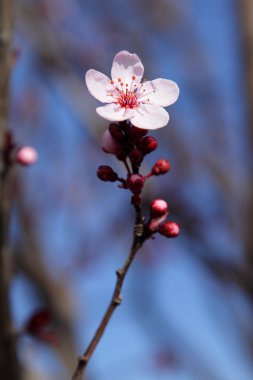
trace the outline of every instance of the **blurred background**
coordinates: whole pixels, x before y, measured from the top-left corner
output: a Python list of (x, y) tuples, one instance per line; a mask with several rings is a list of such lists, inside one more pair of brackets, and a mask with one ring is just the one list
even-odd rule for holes
[(15, 6), (15, 27), (13, 39), (15, 54), (12, 76), (11, 128), (18, 144), (35, 146), (39, 154), (39, 163), (28, 169), (18, 168), (13, 178), (11, 240), (15, 269), (12, 290), (12, 309), (16, 327), (21, 330), (32, 315), (43, 308), (53, 315), (58, 341), (24, 336), (19, 340), (19, 354), (25, 373), (25, 380), (69, 380), (78, 356), (84, 351), (109, 302), (115, 282), (115, 270), (123, 264), (131, 242), (134, 213), (131, 206), (129, 193), (118, 189), (114, 184), (100, 182), (96, 176), (97, 167), (102, 164), (110, 165), (121, 175), (125, 170), (117, 160), (101, 151), (100, 140), (108, 124), (95, 113), (97, 102), (88, 94), (84, 81), (85, 70), (93, 68), (109, 75), (113, 56), (122, 49), (137, 53), (144, 63), (146, 79), (167, 78), (177, 82), (181, 91), (179, 101), (169, 108), (171, 118), (169, 126), (153, 133), (159, 142), (159, 149), (148, 156), (141, 172), (147, 173), (158, 158), (171, 160), (172, 170), (169, 175), (150, 180), (145, 191), (144, 204), (147, 210), (149, 202), (156, 197), (168, 200), (172, 219), (180, 223), (182, 232), (179, 238), (169, 240), (158, 236), (155, 241), (146, 242), (129, 273), (123, 292), (124, 301), (113, 317), (109, 326), (87, 368), (87, 380), (248, 380), (253, 378), (253, 233), (252, 111), (253, 107), (252, 62), (253, 9), (251, 0), (127, 0), (17, 0)]

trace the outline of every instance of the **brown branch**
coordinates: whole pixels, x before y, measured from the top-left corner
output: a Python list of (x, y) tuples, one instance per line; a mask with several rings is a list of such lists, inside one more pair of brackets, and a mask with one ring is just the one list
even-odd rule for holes
[[(247, 96), (248, 106), (248, 117), (249, 115), (248, 124), (248, 133), (249, 141), (252, 148), (253, 144), (253, 5), (252, 0), (242, 0), (241, 4), (241, 20), (243, 35), (243, 41), (245, 64), (245, 68), (244, 72), (245, 76), (245, 82), (248, 98)], [(249, 183), (248, 196), (246, 200), (246, 204), (245, 211), (246, 209), (245, 222), (245, 247), (246, 263), (250, 268), (253, 272), (253, 242), (252, 233), (253, 211), (253, 198), (252, 194), (253, 188), (253, 177), (250, 171), (249, 178)]]
[(5, 136), (8, 129), (9, 90), (9, 82), (11, 66), (11, 41), (12, 19), (12, 0), (0, 0), (0, 91), (0, 180), (0, 311), (0, 367), (0, 379), (19, 380), (21, 376), (16, 353), (15, 337), (12, 331), (9, 298), (9, 288), (11, 273), (11, 268), (10, 257), (8, 253), (8, 231), (9, 207), (8, 174), (8, 168), (5, 162), (3, 153), (5, 142)]
[(124, 280), (131, 265), (136, 255), (136, 254), (143, 244), (146, 238), (143, 232), (143, 223), (141, 211), (137, 206), (136, 211), (136, 221), (135, 225), (134, 230), (133, 242), (127, 258), (122, 268), (121, 268), (116, 271), (117, 279), (113, 294), (109, 305), (100, 324), (93, 337), (91, 341), (83, 355), (78, 359), (78, 363), (72, 378), (72, 380), (81, 380), (84, 371), (104, 332), (113, 314), (116, 309), (121, 303), (122, 299), (121, 292), (123, 286)]
[(73, 368), (75, 361), (72, 354), (75, 350), (73, 335), (71, 327), (72, 323), (72, 313), (73, 307), (67, 285), (66, 280), (54, 279), (48, 271), (43, 260), (43, 250), (39, 243), (37, 235), (36, 224), (33, 217), (36, 213), (36, 211), (29, 202), (29, 207), (24, 200), (25, 189), (22, 182), (22, 178), (16, 172), (12, 179), (12, 186), (15, 190), (13, 195), (18, 219), (20, 223), (20, 238), (15, 245), (12, 252), (15, 267), (30, 280), (40, 299), (43, 303), (44, 307), (48, 309), (53, 318), (55, 331), (59, 340), (58, 344), (54, 347), (61, 358), (68, 375), (72, 374)]

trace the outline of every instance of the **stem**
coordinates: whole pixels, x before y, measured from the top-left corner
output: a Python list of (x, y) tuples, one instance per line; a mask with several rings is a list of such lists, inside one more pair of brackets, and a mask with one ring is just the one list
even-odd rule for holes
[(131, 175), (132, 173), (128, 164), (127, 160), (126, 159), (122, 161), (127, 171), (128, 175)]
[(11, 268), (10, 257), (8, 253), (8, 236), (9, 214), (8, 168), (3, 156), (5, 145), (5, 138), (8, 127), (9, 93), (9, 82), (11, 66), (11, 41), (12, 19), (12, 0), (0, 0), (0, 91), (0, 327), (0, 378), (8, 380), (19, 380), (21, 376), (16, 353), (16, 339), (12, 331), (10, 307), (9, 302), (9, 289), (11, 273)]
[(131, 265), (138, 251), (141, 247), (145, 240), (143, 232), (143, 223), (141, 211), (140, 207), (136, 207), (136, 220), (134, 230), (133, 242), (130, 250), (126, 260), (122, 268), (121, 268), (116, 271), (117, 279), (114, 290), (111, 300), (102, 320), (99, 325), (91, 341), (83, 355), (79, 358), (78, 363), (73, 376), (71, 380), (81, 380), (84, 371), (90, 359), (102, 336), (113, 314), (117, 307), (121, 304), (122, 300), (121, 291), (123, 286), (124, 280)]

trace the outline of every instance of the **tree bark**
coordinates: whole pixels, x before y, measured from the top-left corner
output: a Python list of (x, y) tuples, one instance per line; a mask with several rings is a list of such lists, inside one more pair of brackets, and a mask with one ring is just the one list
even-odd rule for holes
[[(245, 83), (247, 92), (248, 110), (248, 133), (251, 151), (252, 153), (253, 145), (253, 4), (252, 0), (242, 0), (241, 5), (241, 17), (243, 36), (243, 46), (244, 50), (245, 70), (244, 69), (245, 76)], [(253, 270), (253, 237), (252, 233), (253, 213), (253, 187), (252, 164), (250, 169), (249, 179), (248, 198), (246, 202), (245, 234), (245, 252), (248, 269), (252, 274)]]
[(7, 380), (18, 380), (21, 378), (16, 351), (15, 337), (12, 330), (9, 296), (11, 269), (10, 257), (8, 250), (8, 219), (9, 214), (8, 179), (8, 168), (4, 160), (3, 152), (5, 147), (5, 137), (8, 130), (9, 94), (9, 82), (11, 66), (11, 42), (12, 20), (12, 0), (0, 0), (0, 156), (0, 246), (0, 378)]

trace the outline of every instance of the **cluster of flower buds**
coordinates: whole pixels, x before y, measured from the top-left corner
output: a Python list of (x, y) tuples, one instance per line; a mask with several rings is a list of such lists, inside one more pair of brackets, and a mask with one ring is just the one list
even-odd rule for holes
[(146, 225), (146, 233), (150, 235), (157, 232), (162, 235), (169, 238), (174, 238), (178, 236), (180, 231), (178, 224), (172, 221), (166, 221), (169, 211), (168, 205), (166, 201), (162, 199), (154, 199), (150, 204), (150, 219)]
[[(139, 170), (145, 156), (153, 151), (157, 148), (158, 144), (157, 140), (151, 136), (147, 136), (148, 130), (135, 127), (128, 121), (116, 123), (111, 123), (102, 138), (102, 148), (104, 152), (114, 155), (117, 159), (123, 162), (127, 172), (126, 178), (120, 178), (116, 172), (109, 166), (105, 165), (100, 166), (97, 171), (98, 178), (103, 181), (114, 182), (119, 181), (119, 188), (128, 189), (132, 195), (132, 203), (135, 207), (140, 204), (142, 191), (147, 180), (151, 177), (165, 174), (170, 171), (171, 166), (168, 160), (164, 159), (159, 159), (153, 166), (150, 172), (146, 175), (142, 175)], [(176, 237), (179, 233), (179, 227), (175, 222), (169, 221), (165, 223), (168, 213), (168, 204), (163, 200), (157, 199), (151, 202), (150, 209), (150, 220), (146, 226), (147, 232), (150, 236), (157, 232), (166, 237)]]
[(5, 167), (9, 167), (14, 164), (18, 164), (22, 166), (28, 166), (32, 165), (37, 161), (38, 157), (37, 151), (33, 148), (29, 146), (17, 147), (13, 140), (12, 134), (8, 131), (5, 136), (4, 146), (3, 153), (3, 161), (5, 165)]

